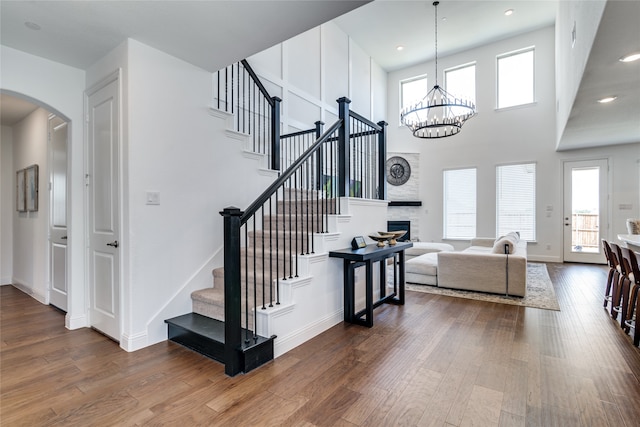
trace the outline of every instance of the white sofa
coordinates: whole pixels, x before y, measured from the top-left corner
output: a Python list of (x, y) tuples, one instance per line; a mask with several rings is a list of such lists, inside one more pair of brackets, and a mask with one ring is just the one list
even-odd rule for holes
[[(527, 242), (520, 240), (517, 233), (510, 233), (498, 239), (488, 238), (476, 238), (471, 240), (471, 246), (463, 251), (445, 251), (421, 255), (406, 262), (406, 282), (427, 285), (435, 285), (439, 287), (520, 296), (526, 296), (527, 256)], [(508, 246), (509, 254), (505, 254), (504, 244)]]
[(504, 253), (504, 237), (499, 239), (481, 238), (472, 239), (470, 247), (460, 252), (442, 252), (438, 254), (438, 286), (446, 288), (469, 290), (523, 297), (526, 293), (527, 263), (527, 242), (516, 237), (512, 239), (509, 255)]

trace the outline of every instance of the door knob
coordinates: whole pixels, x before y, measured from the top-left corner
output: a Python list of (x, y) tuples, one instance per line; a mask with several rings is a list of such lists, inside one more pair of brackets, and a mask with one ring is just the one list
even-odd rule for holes
[(67, 235), (63, 236), (62, 235), (61, 240), (67, 240), (67, 236), (65, 236)]
[(120, 243), (116, 240), (113, 242), (105, 244), (108, 246), (111, 246), (115, 248), (118, 248), (119, 244)]

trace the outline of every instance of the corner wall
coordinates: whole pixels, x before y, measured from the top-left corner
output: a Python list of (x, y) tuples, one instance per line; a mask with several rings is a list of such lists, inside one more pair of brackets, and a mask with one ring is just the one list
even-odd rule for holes
[(15, 173), (13, 165), (13, 140), (12, 127), (6, 126), (2, 126), (0, 140), (0, 193), (2, 196), (0, 199), (0, 285), (4, 285), (11, 284), (13, 268), (13, 217), (15, 210)]
[(49, 304), (48, 215), (49, 211), (47, 146), (48, 120), (48, 111), (39, 108), (21, 121), (13, 126), (13, 162), (14, 172), (35, 164), (39, 166), (38, 179), (38, 211), (32, 212), (18, 212), (14, 210), (13, 223), (13, 253), (14, 259), (12, 277), (12, 283), (44, 304)]

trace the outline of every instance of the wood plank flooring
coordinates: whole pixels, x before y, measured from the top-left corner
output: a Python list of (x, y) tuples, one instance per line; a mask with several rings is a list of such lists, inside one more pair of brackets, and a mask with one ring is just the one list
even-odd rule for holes
[(161, 425), (185, 427), (195, 425), (252, 426), (273, 425), (310, 426), (592, 426), (631, 427), (640, 425), (640, 351), (601, 307), (606, 272), (605, 267), (574, 264), (547, 264), (562, 310), (558, 312), (467, 300), (407, 291), (407, 305), (376, 308), (374, 328), (340, 324), (250, 374), (227, 378), (222, 365), (168, 341), (128, 354), (116, 344), (90, 329), (65, 330), (63, 314), (36, 301), (11, 286), (0, 286), (1, 309), (0, 350), (0, 425), (5, 426), (108, 426)]

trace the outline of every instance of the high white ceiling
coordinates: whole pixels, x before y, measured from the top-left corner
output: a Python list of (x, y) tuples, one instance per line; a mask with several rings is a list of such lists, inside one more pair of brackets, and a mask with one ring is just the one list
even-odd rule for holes
[[(112, 1), (27, 1), (1, 0), (0, 5), (0, 40), (4, 45), (75, 67), (85, 69), (129, 37), (208, 70), (213, 71), (272, 46), (293, 36), (339, 16), (335, 22), (382, 67), (390, 71), (434, 58), (434, 8), (431, 0), (377, 0), (373, 2), (349, 0), (224, 1), (220, 0)], [(621, 69), (610, 57), (640, 50), (640, 1), (609, 0), (560, 148), (565, 149), (640, 141), (640, 62)], [(489, 42), (554, 24), (558, 0), (472, 0), (441, 0), (438, 9), (438, 55), (443, 56), (472, 48)], [(615, 102), (607, 106), (606, 126), (602, 126), (604, 116), (593, 101), (598, 97), (621, 92), (625, 93), (626, 103)], [(3, 100), (1, 107), (3, 121), (11, 106)], [(39, 30), (28, 29), (26, 22), (38, 24)], [(514, 14), (507, 17), (503, 12), (514, 8)], [(399, 44), (406, 48), (400, 52), (395, 49)]]
[[(400, 0), (375, 1), (337, 18), (335, 22), (384, 68), (388, 71), (404, 68), (411, 65), (433, 59), (435, 55), (435, 30), (434, 26), (435, 8), (432, 1)], [(556, 17), (557, 0), (528, 1), (518, 0), (499, 1), (465, 0), (441, 0), (437, 6), (438, 20), (438, 56), (440, 57), (466, 50), (514, 35), (553, 25)], [(508, 9), (513, 9), (514, 13), (508, 17), (503, 13)], [(395, 49), (400, 45), (405, 48), (401, 51)]]

